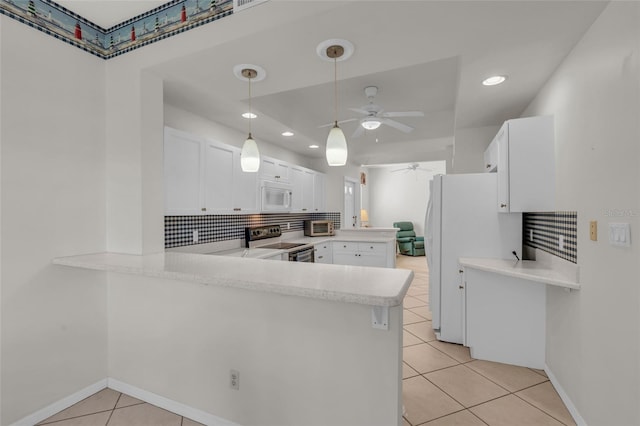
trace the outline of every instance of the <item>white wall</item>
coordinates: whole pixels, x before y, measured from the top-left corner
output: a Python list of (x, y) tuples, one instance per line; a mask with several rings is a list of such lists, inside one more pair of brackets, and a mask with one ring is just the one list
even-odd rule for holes
[[(568, 293), (559, 289), (549, 288), (547, 295), (547, 364), (588, 425), (640, 425), (639, 401), (640, 397), (640, 342), (639, 275), (638, 262), (640, 251), (640, 134), (639, 130), (640, 98), (639, 76), (640, 2), (611, 2), (531, 104), (523, 115), (553, 114), (555, 118), (556, 146), (556, 203), (559, 210), (576, 210), (578, 221), (577, 259), (581, 269), (581, 291)], [(608, 245), (608, 227), (609, 222), (627, 222), (631, 224), (632, 248), (619, 248)], [(590, 220), (598, 220), (598, 242), (589, 241), (589, 225)]]
[(403, 171), (392, 172), (407, 166), (404, 164), (399, 164), (394, 166), (370, 168), (368, 173), (369, 213), (369, 224), (373, 227), (391, 227), (396, 221), (412, 221), (417, 235), (424, 236), (424, 226), (426, 209), (429, 198), (429, 182), (435, 174), (444, 174), (446, 166), (445, 161), (419, 163), (420, 167), (431, 171), (416, 170), (407, 172)]
[(0, 423), (6, 425), (102, 379), (107, 376), (106, 281), (105, 275), (53, 266), (50, 259), (58, 256), (105, 251), (105, 129), (104, 62), (84, 52), (7, 17), (0, 16), (1, 45), (0, 50), (2, 99), (0, 142), (2, 252), (1, 257), (1, 378), (2, 398)]
[(485, 171), (484, 158), (484, 152), (499, 130), (500, 126), (487, 126), (483, 127), (456, 129), (455, 134), (455, 146), (452, 173), (480, 173)]
[[(390, 307), (390, 330), (379, 330), (371, 327), (371, 307), (220, 287), (118, 274), (110, 275), (109, 310), (109, 372), (113, 378), (243, 425), (296, 426), (302, 424), (313, 426), (397, 425), (400, 420), (402, 306)], [(229, 377), (231, 368), (240, 372), (239, 390), (229, 389)], [(243, 264), (262, 260), (244, 259)]]

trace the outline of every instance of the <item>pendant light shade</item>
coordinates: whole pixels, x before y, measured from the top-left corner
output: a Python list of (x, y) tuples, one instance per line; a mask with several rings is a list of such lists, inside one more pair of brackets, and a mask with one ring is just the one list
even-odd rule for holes
[(248, 137), (244, 142), (241, 153), (241, 167), (244, 172), (258, 172), (260, 165), (260, 156), (257, 144), (256, 143), (251, 134), (250, 133)]
[(243, 145), (240, 156), (241, 168), (243, 172), (253, 173), (258, 172), (261, 164), (259, 149), (255, 141), (252, 136), (251, 129), (251, 119), (255, 117), (251, 110), (251, 80), (258, 78), (258, 81), (264, 78), (264, 70), (259, 67), (253, 68), (253, 66), (245, 68), (245, 65), (239, 65), (234, 68), (234, 72), (238, 78), (248, 81), (249, 85), (249, 112), (247, 115), (249, 122), (249, 131), (248, 136)]
[(346, 164), (348, 153), (347, 145), (345, 136), (341, 128), (337, 125), (337, 121), (332, 129), (331, 129), (327, 139), (326, 148), (326, 158), (329, 166), (343, 166)]
[(345, 40), (339, 40), (333, 39), (320, 43), (317, 49), (317, 53), (322, 59), (331, 60), (334, 62), (334, 124), (328, 135), (326, 145), (326, 158), (329, 166), (343, 166), (347, 163), (348, 151), (347, 144), (345, 136), (342, 130), (338, 125), (337, 113), (338, 107), (337, 76), (337, 61), (346, 59), (353, 53), (353, 45), (349, 42)]

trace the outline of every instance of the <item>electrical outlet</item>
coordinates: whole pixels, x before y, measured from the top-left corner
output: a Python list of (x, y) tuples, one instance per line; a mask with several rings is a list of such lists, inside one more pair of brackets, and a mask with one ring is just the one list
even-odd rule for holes
[(231, 369), (233, 370), (230, 370), (230, 387), (235, 390), (239, 390), (239, 372), (236, 370)]
[(198, 230), (194, 230), (192, 236), (193, 242), (195, 243), (199, 241), (199, 239)]
[(564, 250), (564, 237), (563, 235), (559, 235), (559, 250)]

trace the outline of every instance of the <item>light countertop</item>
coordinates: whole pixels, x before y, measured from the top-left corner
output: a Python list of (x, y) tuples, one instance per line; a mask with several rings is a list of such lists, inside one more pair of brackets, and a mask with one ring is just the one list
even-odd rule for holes
[(376, 268), (297, 262), (276, 261), (174, 252), (165, 252), (156, 254), (136, 255), (109, 253), (100, 253), (57, 258), (53, 259), (54, 264), (79, 268), (177, 280), (194, 283), (282, 294), (331, 301), (378, 306), (400, 306), (413, 277), (413, 271), (402, 269)]
[(524, 260), (520, 261), (488, 258), (459, 258), (459, 264), (464, 267), (500, 274), (542, 283), (572, 289), (580, 289), (580, 285), (575, 274), (573, 276), (565, 271), (554, 266), (547, 262)]

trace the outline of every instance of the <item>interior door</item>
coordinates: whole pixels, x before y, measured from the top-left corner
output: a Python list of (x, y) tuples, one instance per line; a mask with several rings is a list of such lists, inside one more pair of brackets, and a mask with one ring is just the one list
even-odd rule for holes
[(349, 229), (357, 227), (357, 213), (359, 210), (359, 197), (357, 196), (358, 182), (349, 178), (345, 178), (344, 189), (344, 209), (343, 226), (345, 229)]

